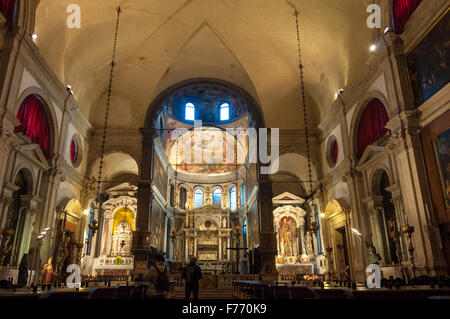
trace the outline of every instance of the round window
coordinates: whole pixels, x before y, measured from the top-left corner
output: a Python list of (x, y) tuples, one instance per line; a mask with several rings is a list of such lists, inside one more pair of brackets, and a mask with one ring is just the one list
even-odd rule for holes
[(81, 162), (82, 158), (82, 146), (80, 137), (76, 134), (72, 137), (70, 145), (70, 159), (72, 164), (75, 168), (79, 166)]
[(71, 160), (73, 164), (75, 164), (77, 160), (78, 156), (78, 144), (75, 138), (72, 138), (70, 152)]
[(331, 136), (328, 141), (327, 144), (327, 161), (330, 168), (334, 168), (336, 165), (338, 160), (339, 150), (338, 144), (335, 136)]

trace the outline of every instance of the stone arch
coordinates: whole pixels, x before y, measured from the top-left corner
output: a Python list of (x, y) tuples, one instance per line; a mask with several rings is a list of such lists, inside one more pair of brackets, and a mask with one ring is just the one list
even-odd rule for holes
[[(121, 151), (119, 152), (109, 152), (105, 154), (104, 158), (102, 174), (102, 180), (108, 182), (101, 185), (103, 189), (109, 188), (113, 185), (119, 184), (121, 183), (115, 183), (114, 177), (131, 175), (132, 176), (139, 176), (139, 165), (135, 158), (130, 154), (126, 152)], [(96, 180), (98, 179), (98, 175), (100, 160), (100, 156), (93, 158), (88, 168), (88, 176)]]
[(389, 169), (384, 165), (380, 165), (373, 169), (371, 173), (370, 180), (369, 178), (370, 182), (371, 191), (373, 195), (381, 195), (378, 188), (383, 174), (385, 172), (388, 177), (389, 181), (389, 185), (392, 185), (393, 183), (392, 175)]
[(349, 149), (350, 154), (356, 159), (358, 125), (360, 121), (363, 112), (368, 103), (375, 99), (379, 99), (385, 108), (390, 120), (394, 116), (394, 111), (389, 105), (388, 100), (381, 92), (376, 90), (366, 92), (363, 96), (360, 101), (355, 108), (351, 122), (350, 126), (349, 137), (350, 135), (349, 142), (350, 142)]
[[(301, 184), (304, 190), (309, 190), (309, 183), (304, 181), (309, 180), (308, 171), (308, 160), (306, 156), (302, 154), (293, 152), (288, 152), (280, 155), (275, 161), (279, 161), (278, 162), (279, 171), (284, 171), (288, 172), (292, 174), (302, 181)], [(319, 166), (314, 165), (313, 160), (311, 170), (313, 183), (312, 184), (313, 191), (318, 185), (320, 175), (320, 171)]]
[(208, 84), (222, 86), (235, 92), (245, 99), (248, 112), (253, 115), (256, 123), (256, 128), (262, 128), (266, 126), (261, 108), (255, 98), (248, 93), (248, 92), (234, 84), (223, 80), (207, 78), (197, 78), (195, 79), (191, 79), (180, 82), (164, 90), (153, 100), (148, 108), (144, 123), (144, 127), (148, 129), (153, 128), (155, 120), (156, 120), (163, 107), (163, 101), (175, 92), (187, 86), (197, 84)]
[[(137, 167), (137, 172), (138, 173), (136, 173), (139, 177), (141, 169), (140, 163), (141, 164), (140, 160), (137, 159), (135, 154), (133, 154), (130, 152), (125, 151), (119, 148), (115, 148), (113, 149), (109, 149), (104, 153), (104, 157), (106, 160), (106, 157), (112, 155), (110, 154), (115, 154), (119, 153), (129, 157), (133, 159)], [(90, 156), (90, 159), (88, 163), (88, 168), (89, 176), (91, 176), (97, 178), (96, 173), (97, 175), (97, 173), (93, 171), (94, 165), (98, 161), (100, 160), (101, 152), (99, 151)]]
[(29, 169), (25, 164), (23, 164), (16, 168), (11, 181), (14, 184), (17, 177), (19, 173), (23, 173), (26, 180), (27, 185), (26, 183), (27, 188), (26, 191), (28, 195), (34, 195), (37, 187), (37, 178), (34, 173), (33, 170)]
[(343, 214), (347, 215), (347, 211), (345, 208), (346, 205), (344, 203), (342, 206), (342, 201), (341, 201), (337, 199), (331, 199), (327, 204), (324, 212), (326, 217), (331, 217), (336, 215), (340, 213), (345, 213)]
[(42, 103), (49, 123), (50, 131), (50, 155), (55, 152), (55, 150), (57, 147), (56, 143), (59, 137), (59, 132), (58, 128), (59, 126), (58, 119), (56, 115), (52, 101), (48, 93), (44, 90), (40, 88), (35, 86), (31, 86), (24, 90), (20, 95), (15, 105), (14, 110), (14, 115), (17, 116), (17, 113), (25, 99), (31, 95), (36, 96)]

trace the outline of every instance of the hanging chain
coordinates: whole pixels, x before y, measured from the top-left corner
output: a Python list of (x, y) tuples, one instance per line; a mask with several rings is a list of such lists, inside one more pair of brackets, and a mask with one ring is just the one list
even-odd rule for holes
[(303, 108), (303, 112), (305, 131), (306, 142), (306, 146), (308, 162), (308, 172), (309, 176), (310, 194), (313, 192), (312, 185), (312, 179), (311, 160), (309, 140), (309, 134), (307, 118), (306, 103), (304, 77), (302, 60), (301, 47), (300, 35), (299, 24), (299, 13), (297, 9), (295, 9), (294, 15), (296, 18), (296, 27), (297, 35), (298, 53), (299, 67), (300, 73), (301, 89)]
[(100, 192), (102, 173), (103, 166), (106, 141), (107, 128), (109, 116), (111, 98), (113, 77), (114, 71), (116, 54), (119, 25), (121, 10), (120, 5), (117, 9), (117, 17), (115, 31), (113, 50), (112, 60), (110, 74), (108, 90), (107, 99), (107, 103), (105, 113), (105, 118), (104, 122), (102, 144), (101, 149), (99, 170), (97, 186), (97, 192), (96, 199), (98, 205), (100, 202)]

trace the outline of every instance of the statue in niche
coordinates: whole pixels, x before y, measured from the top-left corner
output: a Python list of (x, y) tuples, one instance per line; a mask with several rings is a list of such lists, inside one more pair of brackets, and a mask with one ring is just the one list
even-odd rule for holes
[(314, 254), (312, 246), (312, 241), (311, 232), (309, 231), (306, 232), (306, 238), (305, 236), (304, 242), (306, 253), (309, 256), (315, 255)]
[(367, 244), (367, 245), (369, 249), (370, 254), (369, 259), (369, 265), (372, 264), (377, 264), (377, 266), (382, 259), (382, 257), (377, 253), (376, 248), (373, 244), (369, 243), (371, 244)]
[(227, 222), (226, 217), (222, 217), (222, 228), (227, 228)]

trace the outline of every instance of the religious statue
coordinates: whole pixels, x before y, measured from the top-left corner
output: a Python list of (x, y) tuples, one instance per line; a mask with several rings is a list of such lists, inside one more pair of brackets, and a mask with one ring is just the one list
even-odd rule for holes
[(305, 236), (304, 242), (306, 253), (309, 256), (315, 255), (314, 254), (312, 246), (312, 241), (311, 232), (309, 231), (306, 232), (306, 238)]
[(222, 228), (226, 228), (227, 226), (227, 224), (226, 217), (222, 217)]
[(372, 244), (369, 248), (370, 252), (369, 261), (369, 265), (372, 264), (376, 264), (378, 265), (380, 260), (383, 258), (377, 253), (375, 245), (374, 247)]
[(53, 258), (51, 256), (46, 263), (42, 267), (41, 273), (43, 278), (42, 281), (43, 284), (51, 284), (54, 282), (55, 274), (53, 270), (52, 262)]
[(28, 254), (25, 253), (23, 256), (19, 266), (18, 285), (19, 289), (20, 287), (24, 287), (27, 285), (28, 281), (28, 264), (27, 260), (28, 258)]

